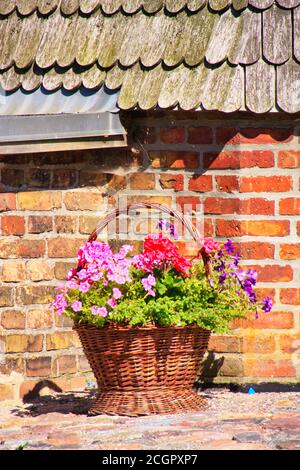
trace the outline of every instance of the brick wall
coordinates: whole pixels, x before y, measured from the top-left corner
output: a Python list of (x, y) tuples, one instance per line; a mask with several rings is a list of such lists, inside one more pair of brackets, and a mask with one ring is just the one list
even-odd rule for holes
[[(300, 294), (300, 200), (299, 195), (300, 173), (300, 149), (299, 132), (293, 121), (265, 118), (263, 122), (241, 116), (223, 119), (218, 116), (176, 113), (145, 115), (141, 113), (131, 117), (130, 125), (136, 145), (131, 149), (7, 156), (0, 156), (0, 210), (1, 214), (0, 265), (0, 399), (27, 394), (38, 382), (51, 387), (50, 379), (63, 389), (82, 389), (92, 377), (76, 336), (72, 330), (69, 320), (54, 316), (47, 307), (53, 295), (54, 286), (62, 280), (70, 266), (74, 266), (77, 248), (85, 241), (101, 216), (115, 204), (118, 196), (127, 196), (130, 202), (146, 200), (176, 205), (204, 203), (205, 234), (222, 240), (231, 237), (239, 246), (245, 264), (258, 270), (260, 295), (270, 295), (275, 303), (274, 311), (255, 320), (236, 322), (234, 335), (212, 338), (209, 353), (201, 374), (214, 382), (300, 381), (300, 337), (299, 328)], [(141, 222), (137, 239), (143, 236), (147, 226)]]

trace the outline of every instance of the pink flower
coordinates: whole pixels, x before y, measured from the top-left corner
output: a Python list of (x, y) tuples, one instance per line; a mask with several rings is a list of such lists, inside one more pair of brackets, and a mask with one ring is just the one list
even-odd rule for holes
[(104, 287), (108, 286), (108, 281), (107, 280), (103, 280), (103, 286), (106, 286)]
[(103, 307), (92, 306), (91, 311), (93, 315), (97, 315), (99, 316), (106, 317), (108, 314), (107, 308)]
[(154, 276), (150, 274), (147, 278), (142, 279), (142, 281), (141, 281), (144, 288), (148, 294), (154, 297), (155, 297), (155, 293), (152, 288), (156, 283), (156, 280)]
[(71, 280), (76, 274), (77, 272), (76, 268), (72, 268), (68, 271), (67, 276), (67, 280)]
[(82, 302), (80, 301), (74, 301), (72, 305), (72, 309), (76, 312), (81, 311), (82, 309)]
[(90, 288), (90, 283), (88, 281), (84, 281), (86, 282), (81, 283), (79, 287), (79, 290), (84, 293), (88, 292), (88, 291)]
[(209, 255), (212, 252), (217, 250), (219, 246), (217, 242), (212, 238), (206, 238), (205, 237), (204, 242), (202, 249), (205, 253)]
[(116, 288), (113, 288), (113, 295), (114, 299), (118, 300), (120, 298), (123, 296), (122, 291), (121, 293), (120, 289)]
[(108, 298), (107, 304), (113, 309), (116, 307), (117, 303), (115, 299), (114, 298), (110, 298), (109, 300)]

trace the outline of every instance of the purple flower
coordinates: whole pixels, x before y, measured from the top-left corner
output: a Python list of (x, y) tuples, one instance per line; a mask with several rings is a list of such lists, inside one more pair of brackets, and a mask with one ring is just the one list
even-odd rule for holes
[(90, 288), (90, 283), (88, 281), (84, 281), (86, 282), (81, 283), (79, 287), (79, 290), (84, 293), (88, 292), (88, 291)]
[(78, 278), (83, 281), (85, 281), (87, 278), (87, 270), (85, 269), (81, 269), (78, 273)]
[(237, 266), (241, 258), (241, 255), (238, 253), (234, 255), (233, 258), (233, 263), (236, 267)]
[(219, 282), (222, 286), (223, 285), (225, 281), (227, 276), (225, 271), (223, 271), (219, 277)]
[(122, 291), (121, 293), (120, 289), (116, 288), (113, 288), (113, 298), (117, 300), (123, 296)]
[(228, 239), (226, 243), (223, 246), (226, 250), (228, 254), (232, 254), (234, 251), (234, 246), (232, 240)]
[(257, 276), (257, 272), (253, 270), (248, 270), (246, 273), (247, 277), (247, 280), (249, 280), (253, 286), (254, 285), (256, 284)]
[(93, 315), (95, 315), (105, 317), (108, 315), (108, 312), (106, 308), (104, 307), (102, 307), (92, 306), (91, 311)]
[(176, 240), (178, 240), (178, 235), (176, 230), (174, 224), (172, 224), (166, 220), (163, 219), (158, 222), (157, 227), (158, 228), (161, 230), (169, 230), (170, 235)]
[(82, 309), (82, 302), (80, 301), (74, 301), (72, 305), (72, 309), (76, 312), (81, 311)]
[(214, 270), (219, 271), (224, 271), (226, 266), (225, 267), (225, 263), (222, 261), (221, 260), (220, 264), (219, 264), (214, 267)]
[(273, 302), (271, 298), (269, 297), (265, 297), (262, 302), (263, 302), (262, 310), (266, 311), (264, 312), (266, 313), (270, 312), (273, 306)]
[(254, 292), (250, 293), (249, 298), (249, 299), (252, 303), (256, 303), (257, 302), (257, 298), (255, 293)]
[(144, 288), (151, 296), (155, 297), (155, 293), (152, 288), (156, 283), (156, 280), (154, 276), (150, 274), (147, 278), (142, 279), (142, 281), (141, 281)]
[(223, 258), (223, 253), (222, 250), (218, 251), (217, 256), (217, 257), (219, 260)]
[(236, 270), (235, 275), (236, 277), (241, 284), (244, 280), (246, 276), (246, 275), (245, 271), (241, 270), (237, 271)]

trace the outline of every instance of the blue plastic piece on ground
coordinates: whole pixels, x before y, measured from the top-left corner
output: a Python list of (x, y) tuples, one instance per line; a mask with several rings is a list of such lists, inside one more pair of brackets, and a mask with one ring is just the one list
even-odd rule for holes
[(247, 393), (250, 394), (256, 394), (255, 390), (251, 387), (250, 387)]

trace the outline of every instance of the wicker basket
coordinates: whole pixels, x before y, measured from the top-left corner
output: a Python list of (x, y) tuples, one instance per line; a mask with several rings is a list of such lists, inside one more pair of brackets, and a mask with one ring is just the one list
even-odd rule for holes
[[(74, 328), (79, 336), (86, 356), (98, 383), (98, 394), (89, 412), (92, 415), (101, 414), (134, 416), (167, 413), (188, 412), (202, 409), (205, 405), (205, 401), (192, 390), (200, 364), (207, 347), (210, 335), (209, 331), (193, 325), (184, 327), (125, 327), (109, 325), (101, 328), (86, 324), (76, 324)], [(89, 241), (95, 240), (103, 228), (115, 217), (122, 213), (128, 213), (130, 209), (144, 208), (155, 209), (168, 213), (180, 220), (187, 228), (195, 240), (200, 241), (200, 236), (194, 227), (180, 214), (164, 206), (153, 204), (134, 204), (121, 211), (116, 210), (107, 216), (90, 236)]]

